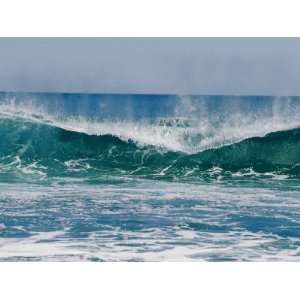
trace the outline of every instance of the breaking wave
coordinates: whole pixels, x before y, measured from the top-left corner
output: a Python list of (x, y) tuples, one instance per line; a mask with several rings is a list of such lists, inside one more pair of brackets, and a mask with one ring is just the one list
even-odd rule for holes
[(60, 177), (64, 176), (96, 178), (97, 176), (110, 175), (139, 176), (158, 179), (199, 180), (210, 178), (220, 178), (263, 175), (268, 176), (298, 176), (300, 172), (300, 120), (297, 102), (292, 101), (272, 99), (272, 106), (259, 106), (262, 102), (252, 106), (243, 107), (236, 101), (223, 101), (222, 106), (214, 104), (215, 110), (209, 110), (209, 101), (201, 99), (179, 98), (173, 99), (174, 107), (166, 106), (167, 113), (153, 116), (134, 113), (131, 102), (131, 117), (128, 119), (128, 103), (124, 104), (127, 118), (119, 115), (109, 116), (107, 112), (99, 118), (67, 112), (55, 107), (56, 114), (48, 110), (38, 102), (27, 101), (21, 102), (13, 97), (0, 103), (0, 180), (7, 180)]
[(181, 151), (176, 151), (160, 146), (148, 144), (141, 145), (129, 137), (126, 141), (118, 136), (106, 133), (101, 135), (89, 134), (59, 127), (41, 121), (35, 122), (31, 120), (4, 117), (0, 121), (0, 172), (2, 181), (5, 177), (9, 179), (12, 174), (23, 177), (30, 176), (46, 177), (57, 176), (94, 176), (107, 174), (148, 176), (158, 178), (178, 178), (214, 176), (224, 172), (249, 174), (249, 170), (253, 173), (258, 172), (262, 173), (273, 172), (280, 174), (296, 175), (300, 173), (300, 132), (298, 128), (270, 133), (262, 137), (253, 137), (231, 144), (203, 150), (192, 154)]

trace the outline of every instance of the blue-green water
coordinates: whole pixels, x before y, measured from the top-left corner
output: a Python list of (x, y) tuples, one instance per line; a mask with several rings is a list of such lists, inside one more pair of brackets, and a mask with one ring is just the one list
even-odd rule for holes
[(0, 98), (0, 260), (45, 260), (64, 261), (93, 260), (97, 261), (190, 260), (222, 261), (227, 260), (300, 260), (300, 97), (264, 97), (132, 95), (45, 94), (1, 93)]

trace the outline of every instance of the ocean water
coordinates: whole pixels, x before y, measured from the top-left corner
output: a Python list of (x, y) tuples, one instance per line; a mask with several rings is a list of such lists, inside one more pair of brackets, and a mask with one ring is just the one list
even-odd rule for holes
[(231, 96), (118, 95), (83, 94), (0, 93), (0, 261), (189, 261), (300, 261), (300, 97)]

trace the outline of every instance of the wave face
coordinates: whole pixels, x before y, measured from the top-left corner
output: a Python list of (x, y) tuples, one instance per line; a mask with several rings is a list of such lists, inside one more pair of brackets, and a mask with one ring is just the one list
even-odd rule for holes
[(225, 180), (244, 177), (298, 177), (300, 173), (300, 99), (295, 98), (208, 96), (157, 96), (50, 94), (25, 94), (3, 93), (0, 96), (0, 180), (43, 180), (51, 178), (72, 177), (93, 181), (102, 176), (131, 176), (164, 180)]

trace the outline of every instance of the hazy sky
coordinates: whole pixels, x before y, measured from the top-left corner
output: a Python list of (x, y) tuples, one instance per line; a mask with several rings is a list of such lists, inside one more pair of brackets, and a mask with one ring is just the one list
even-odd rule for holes
[(0, 91), (34, 91), (67, 92), (134, 93), (207, 94), (256, 94), (279, 95), (300, 95), (300, 38), (10, 38), (0, 38)]

